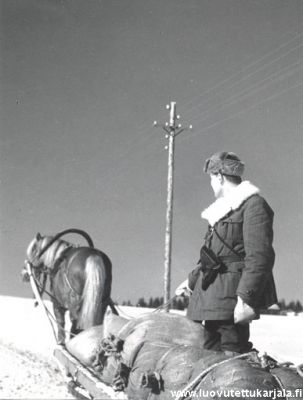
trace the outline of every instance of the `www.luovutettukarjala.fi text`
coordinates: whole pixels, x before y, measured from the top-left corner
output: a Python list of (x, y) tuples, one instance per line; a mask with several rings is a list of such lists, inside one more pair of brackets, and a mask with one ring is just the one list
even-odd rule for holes
[(211, 390), (205, 390), (201, 389), (195, 390), (172, 390), (171, 393), (172, 399), (183, 398), (201, 399), (205, 398), (265, 398), (273, 400), (287, 398), (303, 398), (303, 388), (297, 388), (299, 389), (288, 390), (284, 389), (270, 390), (257, 389), (251, 390), (251, 389)]

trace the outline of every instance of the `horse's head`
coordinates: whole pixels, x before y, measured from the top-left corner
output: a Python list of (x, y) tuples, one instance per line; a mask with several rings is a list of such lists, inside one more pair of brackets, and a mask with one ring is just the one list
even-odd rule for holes
[[(32, 271), (38, 279), (40, 275), (45, 268), (44, 260), (42, 256), (42, 252), (44, 247), (45, 247), (47, 242), (47, 238), (42, 237), (39, 232), (34, 238), (33, 238), (28, 247), (26, 253), (27, 258), (24, 264), (29, 263), (32, 268)], [(24, 281), (29, 281), (26, 265), (22, 270), (21, 274)]]
[(30, 264), (31, 267), (35, 274), (52, 270), (53, 267), (56, 260), (62, 253), (67, 247), (72, 247), (72, 245), (65, 241), (57, 239), (58, 234), (55, 237), (51, 236), (42, 236), (38, 232), (34, 239), (30, 243), (27, 249), (27, 259), (25, 262)]
[(26, 262), (27, 261), (31, 264), (33, 268), (39, 268), (43, 267), (43, 260), (41, 256), (41, 251), (43, 250), (43, 246), (44, 238), (39, 234), (41, 233), (37, 233), (37, 235), (33, 238), (28, 247), (26, 252), (27, 258)]
[(41, 246), (40, 243), (42, 240), (42, 236), (38, 232), (36, 236), (32, 241), (31, 241), (26, 251), (26, 255), (27, 257), (25, 261), (24, 262), (24, 267), (23, 267), (21, 272), (22, 280), (26, 282), (30, 281), (29, 280), (29, 276), (27, 266), (28, 263), (34, 269), (34, 273), (36, 276), (39, 275), (43, 267), (43, 263), (40, 258), (39, 255)]

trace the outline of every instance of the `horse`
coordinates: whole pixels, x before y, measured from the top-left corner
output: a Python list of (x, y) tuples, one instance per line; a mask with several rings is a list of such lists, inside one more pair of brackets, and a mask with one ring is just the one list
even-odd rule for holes
[[(102, 324), (106, 308), (109, 304), (114, 309), (113, 303), (110, 297), (112, 278), (112, 265), (108, 256), (100, 250), (93, 248), (89, 242), (90, 247), (80, 247), (58, 238), (63, 235), (49, 236), (41, 236), (39, 232), (31, 241), (26, 251), (27, 257), (26, 262), (30, 264), (34, 278), (42, 295), (44, 291), (50, 295), (58, 330), (57, 339), (58, 344), (65, 344), (65, 313), (69, 311), (71, 323), (70, 335), (74, 335), (92, 326)], [(50, 285), (50, 293), (45, 291), (47, 277), (49, 277)]]

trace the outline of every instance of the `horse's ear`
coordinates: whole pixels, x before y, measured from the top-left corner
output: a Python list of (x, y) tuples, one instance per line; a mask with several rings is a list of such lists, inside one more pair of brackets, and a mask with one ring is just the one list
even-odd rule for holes
[(42, 237), (40, 233), (37, 233), (36, 235), (36, 239), (37, 241), (42, 239)]

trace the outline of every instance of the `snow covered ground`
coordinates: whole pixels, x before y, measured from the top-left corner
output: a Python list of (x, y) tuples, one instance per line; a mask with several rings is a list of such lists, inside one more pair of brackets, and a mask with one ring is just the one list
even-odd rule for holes
[[(0, 341), (3, 343), (11, 344), (20, 349), (24, 350), (28, 350), (36, 354), (40, 354), (47, 358), (51, 359), (55, 344), (55, 340), (49, 322), (40, 306), (35, 308), (33, 299), (20, 298), (5, 296), (0, 296), (1, 323), (0, 336)], [(251, 338), (255, 348), (272, 356), (280, 361), (290, 361), (295, 364), (299, 364), (303, 363), (303, 318), (296, 316), (283, 316), (263, 315), (260, 320), (254, 321), (251, 325)], [(135, 317), (143, 313), (153, 311), (150, 309), (145, 309), (133, 307), (119, 307), (123, 316)], [(51, 308), (50, 304), (47, 300), (46, 304)]]
[[(73, 399), (72, 395), (67, 392), (67, 387), (63, 377), (53, 356), (53, 351), (56, 345), (50, 324), (41, 306), (35, 308), (33, 299), (0, 296), (0, 312), (1, 320), (0, 337), (0, 399)], [(253, 323), (251, 328), (253, 345), (261, 351), (265, 351), (279, 361), (290, 361), (297, 365), (303, 363), (303, 341), (302, 337), (303, 327), (303, 318), (294, 316), (267, 316), (262, 316), (260, 320)], [(123, 317), (136, 317), (143, 313), (147, 313), (154, 310), (131, 307), (119, 307), (119, 311)], [(46, 301), (47, 306), (51, 309), (50, 302)]]

